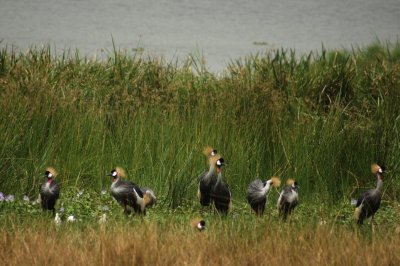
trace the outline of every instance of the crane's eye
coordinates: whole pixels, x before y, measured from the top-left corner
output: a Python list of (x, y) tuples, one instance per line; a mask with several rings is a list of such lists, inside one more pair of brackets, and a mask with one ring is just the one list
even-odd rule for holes
[(53, 176), (52, 173), (48, 173), (47, 177), (50, 178)]
[(217, 150), (214, 149), (213, 151), (212, 149), (211, 156), (215, 156), (217, 154)]
[(380, 168), (379, 167), (378, 172), (382, 174), (383, 172), (382, 168)]
[(116, 177), (117, 176), (117, 172), (115, 171), (113, 171), (112, 174), (113, 177)]

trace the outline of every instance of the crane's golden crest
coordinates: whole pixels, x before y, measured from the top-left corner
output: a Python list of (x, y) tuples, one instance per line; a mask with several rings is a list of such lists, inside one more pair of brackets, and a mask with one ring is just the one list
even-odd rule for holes
[(381, 167), (377, 164), (375, 163), (371, 165), (371, 171), (373, 174), (377, 174), (378, 172), (382, 171)]
[(58, 173), (53, 167), (47, 167), (46, 170), (47, 171), (51, 173), (53, 177), (57, 177)]
[(120, 167), (116, 167), (115, 170), (116, 168), (117, 175), (120, 177), (124, 177), (122, 178), (126, 177), (126, 173), (124, 169)]
[(292, 186), (295, 182), (295, 180), (291, 178), (289, 178), (286, 183), (287, 185)]
[(281, 183), (281, 181), (278, 177), (275, 176), (271, 177), (272, 185), (272, 186), (277, 187), (279, 187)]
[(211, 146), (206, 146), (203, 150), (203, 154), (207, 157), (211, 156), (214, 150)]

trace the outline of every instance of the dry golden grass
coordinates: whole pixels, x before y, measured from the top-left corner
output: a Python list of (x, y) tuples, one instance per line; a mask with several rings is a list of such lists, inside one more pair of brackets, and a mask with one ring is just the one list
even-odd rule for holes
[(220, 227), (212, 227), (203, 232), (197, 232), (189, 228), (179, 228), (173, 225), (162, 228), (153, 223), (142, 226), (113, 226), (107, 225), (107, 228), (79, 228), (62, 224), (60, 228), (42, 225), (19, 229), (0, 229), (0, 260), (6, 265), (400, 265), (400, 236), (398, 232), (381, 232), (364, 237), (358, 230), (342, 229), (333, 230), (328, 226), (322, 226), (312, 229), (304, 229), (299, 232), (295, 231), (291, 225), (286, 225), (272, 229), (267, 228), (262, 232), (249, 229), (244, 233), (222, 223)]

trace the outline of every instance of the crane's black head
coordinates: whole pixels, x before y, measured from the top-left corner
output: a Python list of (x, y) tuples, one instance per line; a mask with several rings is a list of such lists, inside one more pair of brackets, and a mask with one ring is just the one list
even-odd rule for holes
[(197, 225), (198, 230), (202, 231), (203, 230), (206, 228), (206, 222), (204, 220), (200, 220), (198, 224)]
[(215, 149), (213, 149), (210, 154), (211, 156), (215, 156), (217, 154), (217, 150)]
[(46, 175), (44, 176), (48, 179), (52, 179), (53, 177), (53, 175), (50, 171), (46, 170), (44, 175)]
[(110, 176), (116, 177), (118, 175), (116, 169), (115, 169), (111, 170), (111, 172), (107, 175)]
[(113, 177), (113, 182), (120, 178), (122, 178), (126, 177), (126, 174), (124, 169), (120, 167), (117, 166), (115, 169), (111, 170), (110, 174), (107, 175)]
[(371, 165), (371, 170), (373, 174), (377, 176), (377, 178), (378, 178), (382, 179), (383, 177), (384, 172), (385, 174), (386, 168), (386, 167), (381, 164), (379, 164), (375, 163)]
[(386, 166), (385, 166), (381, 164), (380, 163), (381, 167), (381, 172), (383, 175), (386, 171)]
[(111, 170), (111, 172), (107, 175), (110, 176), (113, 178), (113, 181), (118, 178), (118, 173), (116, 169), (115, 169)]
[(56, 178), (58, 174), (56, 170), (52, 167), (47, 167), (44, 174), (47, 179), (47, 182), (51, 183), (54, 179), (55, 178)]
[(222, 158), (220, 158), (216, 161), (217, 173), (220, 173), (221, 172), (221, 168), (224, 164), (224, 159)]

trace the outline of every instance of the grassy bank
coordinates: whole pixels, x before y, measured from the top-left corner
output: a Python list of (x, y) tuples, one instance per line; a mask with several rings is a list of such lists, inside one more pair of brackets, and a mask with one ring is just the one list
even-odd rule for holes
[(127, 55), (116, 52), (104, 61), (95, 61), (72, 54), (52, 55), (50, 49), (33, 49), (23, 53), (16, 53), (4, 47), (0, 52), (0, 137), (2, 141), (0, 147), (0, 192), (36, 196), (45, 166), (52, 165), (60, 172), (59, 180), (64, 188), (100, 190), (109, 186), (110, 181), (103, 176), (117, 164), (127, 169), (129, 178), (139, 184), (152, 187), (164, 200), (165, 205), (175, 208), (194, 199), (198, 175), (205, 169), (205, 161), (200, 152), (204, 145), (213, 145), (221, 152), (227, 163), (223, 173), (233, 192), (234, 203), (243, 203), (247, 184), (257, 176), (264, 178), (277, 174), (285, 180), (290, 177), (299, 180), (302, 200), (316, 199), (334, 204), (357, 196), (361, 190), (375, 185), (375, 181), (369, 170), (371, 162), (384, 162), (388, 169), (384, 189), (384, 200), (389, 202), (398, 200), (400, 189), (397, 180), (399, 175), (400, 53), (400, 45), (373, 44), (368, 47), (351, 51), (325, 51), (300, 57), (291, 52), (278, 50), (270, 53), (232, 62), (222, 76), (209, 73), (197, 62), (188, 62), (179, 67), (173, 63)]
[(235, 223), (219, 222), (214, 223), (203, 233), (193, 231), (189, 226), (173, 223), (161, 226), (143, 222), (139, 225), (125, 224), (114, 222), (105, 227), (94, 228), (90, 227), (77, 228), (74, 224), (56, 228), (53, 224), (42, 223), (16, 230), (0, 230), (0, 257), (6, 265), (112, 265), (124, 265), (128, 264), (143, 265), (290, 265), (398, 265), (400, 261), (400, 240), (398, 232), (378, 230), (376, 234), (366, 236), (357, 231), (352, 232), (327, 225), (322, 225), (315, 228), (307, 227), (298, 230), (289, 224), (278, 227), (260, 220), (256, 225), (241, 220)]

